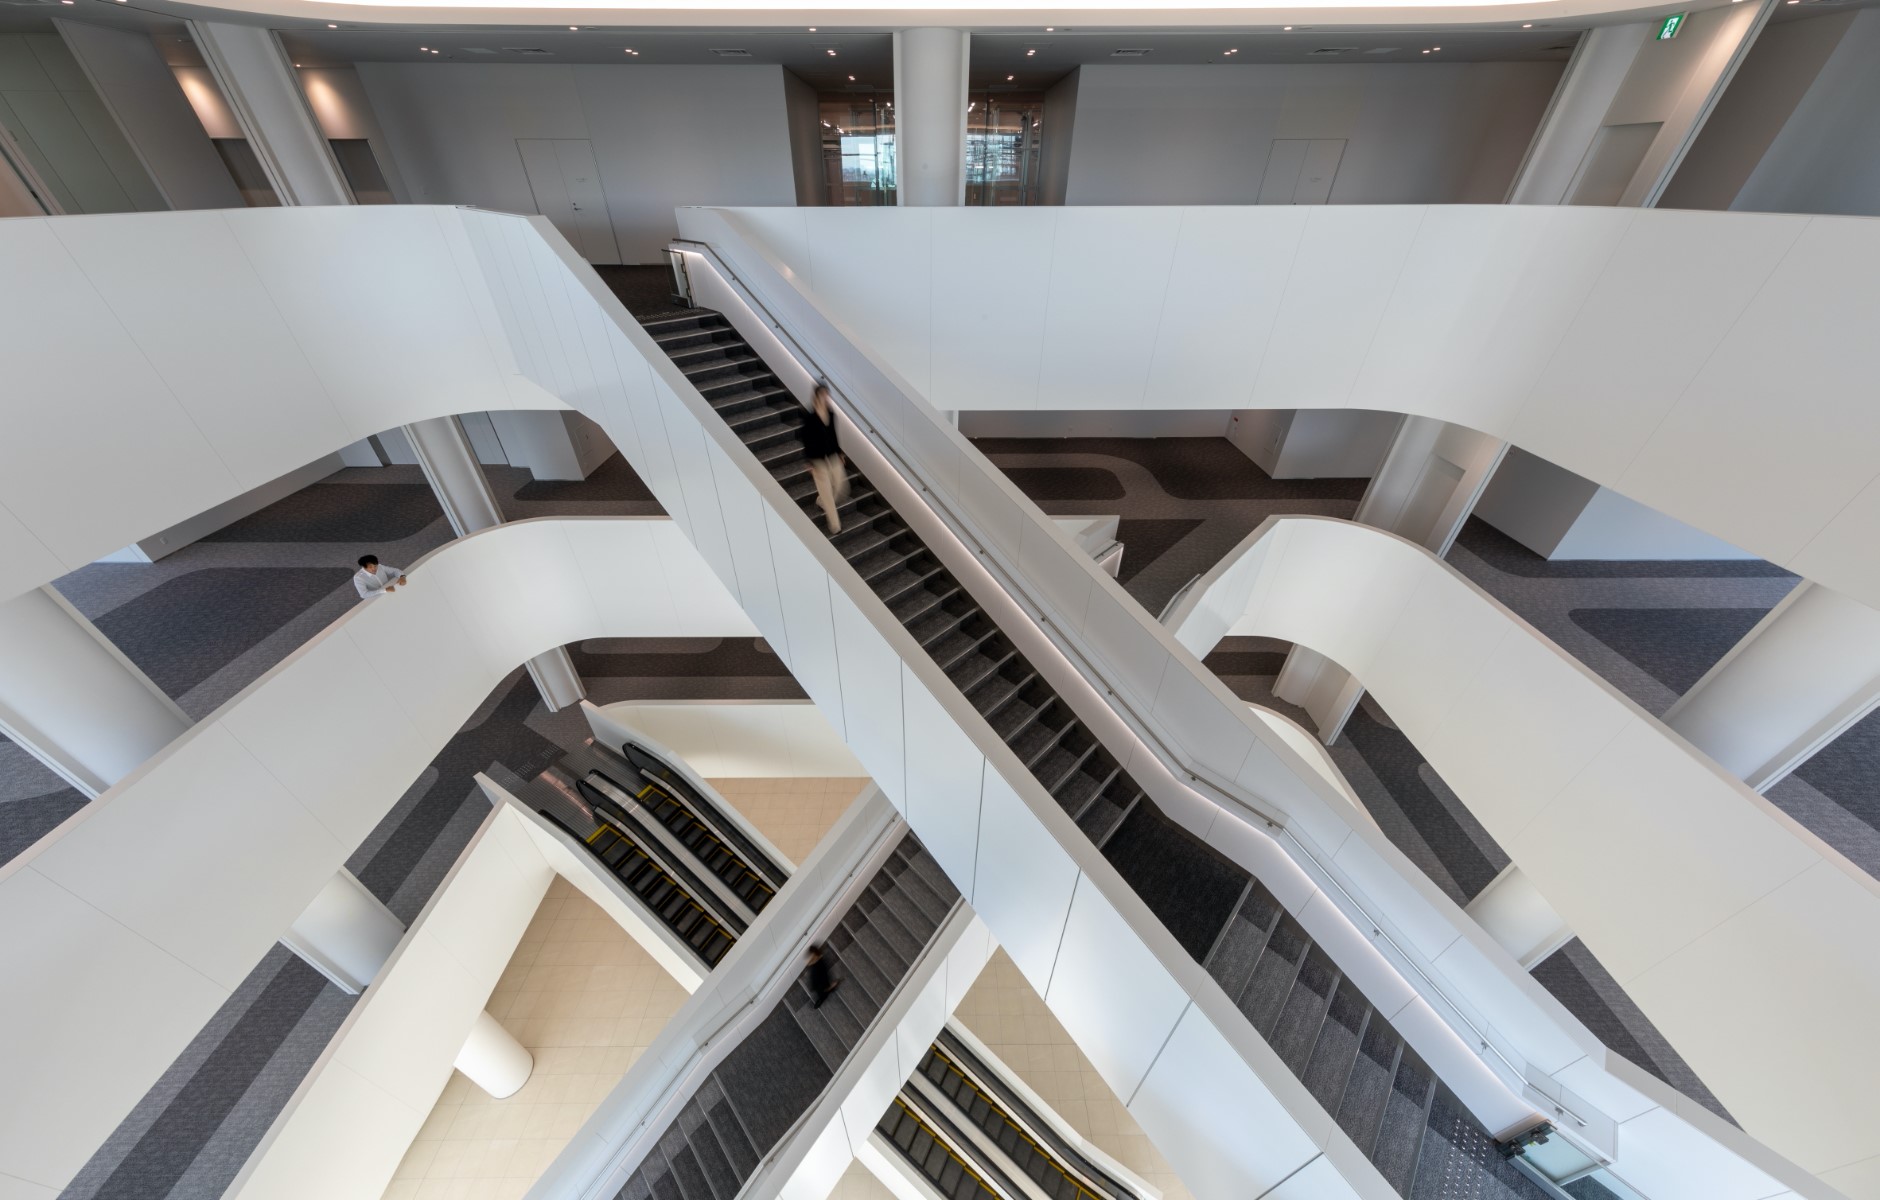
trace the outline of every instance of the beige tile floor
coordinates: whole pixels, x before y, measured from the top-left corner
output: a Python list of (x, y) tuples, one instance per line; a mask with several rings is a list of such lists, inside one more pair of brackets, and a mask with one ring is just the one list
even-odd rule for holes
[[(497, 1101), (455, 1072), (384, 1194), (383, 1200), (510, 1200), (521, 1197), (684, 1002), (687, 994), (627, 933), (564, 880), (554, 880), (491, 998), (487, 1009), (536, 1056), (529, 1082), (513, 1097)], [(711, 782), (786, 855), (799, 863), (868, 782), (849, 779), (736, 779)], [(865, 1173), (837, 1187), (838, 1200), (889, 1200), (886, 1190)]]
[(1079, 1133), (1164, 1193), (1165, 1200), (1191, 1200), (1188, 1190), (1002, 948), (996, 951), (954, 1015)]

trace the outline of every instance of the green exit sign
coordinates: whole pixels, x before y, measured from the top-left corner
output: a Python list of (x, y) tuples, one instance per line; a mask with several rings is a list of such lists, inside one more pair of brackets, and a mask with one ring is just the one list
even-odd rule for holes
[(1664, 18), (1657, 32), (1656, 40), (1668, 40), (1677, 36), (1689, 13), (1676, 13)]

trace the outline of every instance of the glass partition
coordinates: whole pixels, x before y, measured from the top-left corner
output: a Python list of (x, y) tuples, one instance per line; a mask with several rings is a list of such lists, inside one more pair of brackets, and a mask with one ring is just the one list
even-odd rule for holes
[(966, 204), (993, 206), (1036, 205), (1042, 202), (1040, 196), (1041, 155), (1043, 132), (1043, 93), (983, 91), (969, 95), (966, 138)]
[(823, 154), (829, 204), (839, 206), (891, 206), (896, 204), (895, 144), (892, 93), (869, 93), (822, 95), (819, 104)]

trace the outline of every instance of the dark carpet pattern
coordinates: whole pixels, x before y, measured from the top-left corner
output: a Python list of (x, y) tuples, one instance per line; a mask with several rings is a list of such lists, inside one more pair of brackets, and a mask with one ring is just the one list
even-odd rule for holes
[[(530, 480), (514, 491), (514, 499), (524, 505), (552, 502), (577, 502), (585, 504), (594, 502), (652, 504), (657, 511), (657, 502), (648, 488), (619, 453), (615, 453), (594, 470), (584, 481)], [(635, 512), (627, 515), (645, 515)]]
[[(169, 696), (183, 695), (335, 590), (348, 585), (353, 571), (343, 568), (209, 567), (177, 577), (148, 591), (95, 620), (95, 625)], [(144, 568), (130, 564), (103, 564), (134, 572)], [(359, 488), (339, 488), (334, 491), (357, 492)]]
[(0, 866), (32, 845), (86, 804), (86, 796), (74, 788), (63, 787), (39, 795), (27, 796), (0, 803)]
[(670, 638), (666, 639), (596, 639), (569, 648), (578, 672), (585, 678), (603, 677), (619, 681), (615, 700), (637, 699), (682, 700), (722, 698), (731, 690), (739, 699), (790, 700), (807, 698), (782, 661), (759, 639)]
[[(1352, 516), (1367, 481), (1359, 479), (1272, 480), (1224, 438), (977, 438), (973, 443), (1046, 513), (1054, 515), (1117, 515), (1123, 552), (1118, 579), (1149, 614), (1157, 614), (1184, 584), (1216, 563), (1268, 516), (1284, 514)], [(1069, 485), (1086, 481), (1098, 494), (1084, 494)]]
[(377, 484), (368, 490), (348, 484), (316, 483), (199, 540), (205, 543), (376, 543), (411, 538), (444, 515), (430, 487), (425, 483)]
[(1549, 561), (1479, 518), (1469, 517), (1456, 542), (1502, 573), (1544, 579), (1781, 578), (1792, 578), (1789, 572), (1763, 560), (1579, 560)]
[(1127, 493), (1112, 471), (1095, 467), (1020, 467), (1007, 469), (1006, 473), (1013, 483), (1034, 500), (1075, 500), (1083, 502), (1120, 499)]
[(1575, 609), (1567, 613), (1572, 621), (1679, 694), (1688, 690), (1719, 660), (1766, 615), (1763, 609), (1722, 608), (1704, 609), (1620, 608)]

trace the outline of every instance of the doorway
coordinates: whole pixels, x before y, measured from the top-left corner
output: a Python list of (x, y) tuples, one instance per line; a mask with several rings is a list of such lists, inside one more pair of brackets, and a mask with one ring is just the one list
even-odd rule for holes
[(590, 264), (618, 265), (621, 261), (592, 145), (588, 139), (517, 139), (517, 145), (537, 208)]

